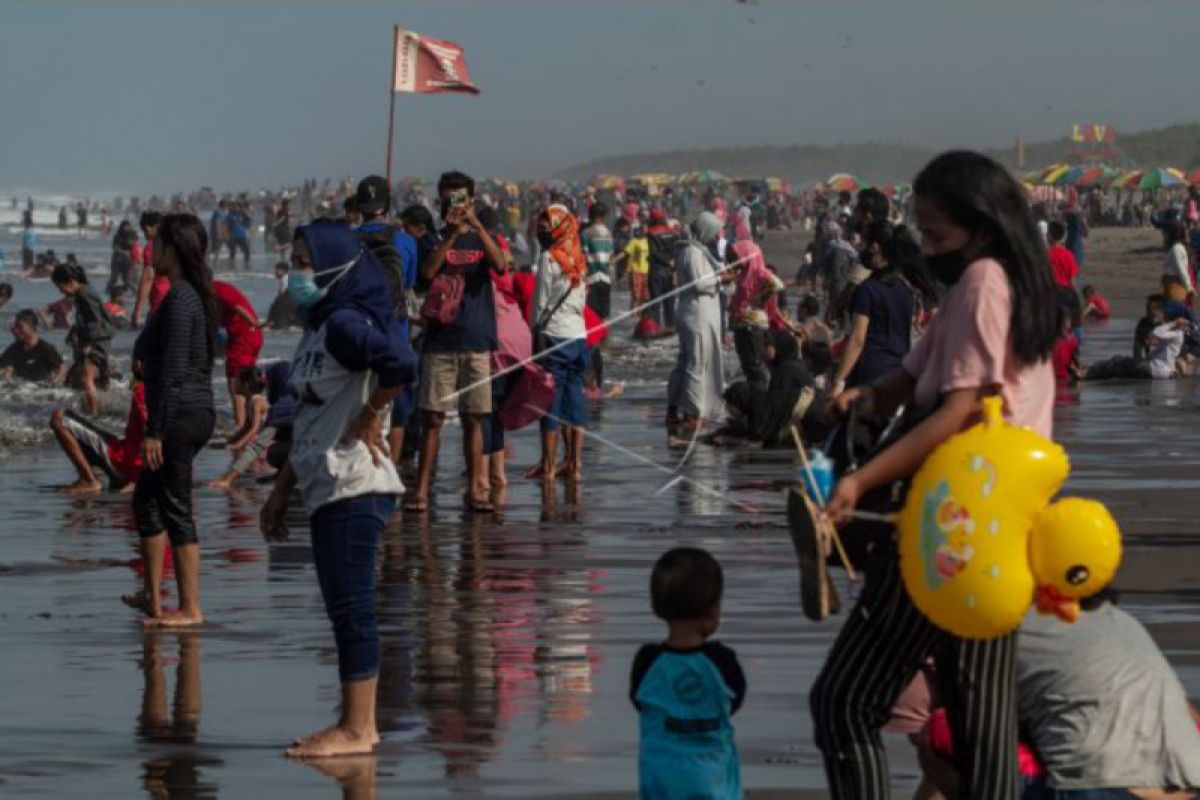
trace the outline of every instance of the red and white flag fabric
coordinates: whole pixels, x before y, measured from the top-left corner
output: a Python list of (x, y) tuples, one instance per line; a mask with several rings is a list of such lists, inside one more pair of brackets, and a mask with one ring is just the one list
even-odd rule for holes
[(393, 92), (436, 93), (457, 92), (477, 94), (481, 91), (471, 81), (462, 47), (454, 43), (421, 35), (396, 26), (394, 32), (394, 63)]

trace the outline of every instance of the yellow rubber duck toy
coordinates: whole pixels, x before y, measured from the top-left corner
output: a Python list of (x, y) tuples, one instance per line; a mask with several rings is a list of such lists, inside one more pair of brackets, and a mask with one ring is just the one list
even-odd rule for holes
[(1015, 631), (1032, 602), (1043, 613), (1053, 613), (1070, 622), (1079, 615), (1078, 601), (1110, 583), (1121, 558), (1120, 532), (1105, 506), (1094, 501), (1073, 497), (1050, 503), (1069, 475), (1069, 462), (1063, 449), (1030, 429), (1014, 427), (1003, 420), (1003, 399), (991, 396), (983, 401), (983, 421), (946, 441), (931, 454), (912, 481), (906, 504), (897, 517), (902, 578), (917, 608), (937, 626), (965, 639), (990, 639)]

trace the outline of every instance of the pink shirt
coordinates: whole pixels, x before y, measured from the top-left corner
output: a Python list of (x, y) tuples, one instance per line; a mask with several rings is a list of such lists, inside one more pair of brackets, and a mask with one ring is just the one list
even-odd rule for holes
[(1002, 266), (994, 259), (982, 259), (971, 264), (957, 283), (951, 288), (924, 335), (904, 360), (903, 367), (916, 381), (914, 400), (919, 405), (932, 405), (940, 395), (959, 389), (999, 386), (1005, 405), (1005, 415), (1011, 424), (1031, 428), (1047, 438), (1052, 436), (1055, 384), (1053, 366), (1049, 359), (1034, 365), (1026, 365), (1015, 358), (1010, 339), (1011, 301), (1009, 283)]

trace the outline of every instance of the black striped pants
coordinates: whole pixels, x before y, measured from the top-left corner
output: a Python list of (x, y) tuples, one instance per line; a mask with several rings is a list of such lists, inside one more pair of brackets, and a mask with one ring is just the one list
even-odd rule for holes
[(1015, 681), (1016, 633), (989, 641), (963, 640), (937, 629), (915, 608), (904, 587), (894, 546), (879, 547), (868, 562), (865, 588), (831, 650), (810, 695), (817, 744), (823, 753), (831, 798), (840, 799), (886, 800), (890, 795), (888, 765), (879, 730), (888, 722), (893, 704), (931, 654), (935, 660), (938, 684), (953, 734), (954, 760), (959, 779), (957, 797), (975, 800), (1017, 800), (1022, 789), (1017, 764), (1017, 722)]

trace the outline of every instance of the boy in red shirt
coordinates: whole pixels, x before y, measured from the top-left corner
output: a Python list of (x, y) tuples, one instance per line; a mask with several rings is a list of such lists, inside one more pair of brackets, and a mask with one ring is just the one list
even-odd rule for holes
[(1048, 225), (1048, 240), (1050, 245), (1048, 253), (1054, 279), (1057, 284), (1070, 289), (1074, 288), (1075, 281), (1080, 271), (1075, 257), (1070, 250), (1062, 245), (1066, 232), (1066, 227), (1062, 222), (1054, 221)]
[(246, 415), (246, 397), (235, 390), (238, 376), (245, 370), (255, 367), (263, 344), (263, 337), (261, 329), (263, 325), (249, 299), (235, 286), (220, 280), (213, 280), (213, 288), (221, 313), (221, 324), (228, 336), (225, 352), (226, 373), (236, 429), (241, 429), (244, 424)]
[(127, 494), (132, 491), (142, 468), (140, 452), (147, 418), (144, 384), (135, 376), (129, 414), (123, 438), (117, 437), (68, 410), (58, 409), (52, 413), (51, 427), (61, 447), (78, 472), (78, 481), (62, 487), (58, 490), (72, 495), (99, 492), (104, 488), (96, 471), (101, 471), (109, 480), (110, 488)]
[(1110, 307), (1108, 301), (1097, 293), (1093, 285), (1085, 285), (1082, 289), (1082, 294), (1084, 305), (1082, 315), (1085, 320), (1102, 321), (1109, 319), (1110, 315)]

